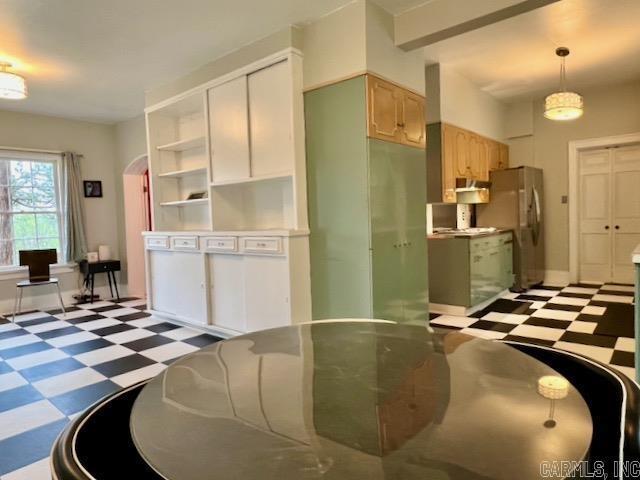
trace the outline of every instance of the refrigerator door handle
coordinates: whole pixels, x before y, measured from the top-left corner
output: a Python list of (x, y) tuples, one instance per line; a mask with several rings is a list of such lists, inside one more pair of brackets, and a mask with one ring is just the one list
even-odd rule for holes
[(532, 195), (531, 204), (529, 207), (529, 212), (533, 214), (533, 220), (531, 223), (531, 229), (533, 244), (536, 245), (538, 244), (540, 233), (541, 215), (540, 198), (537, 189), (534, 187), (532, 187)]

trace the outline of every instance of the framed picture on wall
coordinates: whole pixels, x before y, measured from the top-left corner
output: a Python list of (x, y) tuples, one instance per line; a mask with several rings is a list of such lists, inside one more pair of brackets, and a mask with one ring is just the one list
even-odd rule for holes
[(95, 198), (103, 196), (102, 191), (102, 181), (97, 181), (92, 180), (83, 182), (84, 186), (84, 198)]

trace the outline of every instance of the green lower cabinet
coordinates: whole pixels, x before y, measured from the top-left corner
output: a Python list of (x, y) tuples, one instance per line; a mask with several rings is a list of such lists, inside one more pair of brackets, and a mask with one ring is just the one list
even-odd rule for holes
[(433, 303), (458, 306), (473, 307), (494, 297), (504, 290), (510, 288), (513, 284), (512, 261), (512, 233), (501, 234), (474, 238), (443, 238), (429, 240), (430, 299)]

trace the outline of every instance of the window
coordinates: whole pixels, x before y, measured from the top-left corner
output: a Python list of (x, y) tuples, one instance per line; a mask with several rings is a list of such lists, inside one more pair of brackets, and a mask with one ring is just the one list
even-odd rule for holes
[(61, 203), (58, 172), (60, 164), (60, 155), (18, 151), (0, 150), (0, 267), (19, 265), (19, 251), (27, 249), (50, 248), (57, 248), (59, 263), (62, 258), (62, 226)]

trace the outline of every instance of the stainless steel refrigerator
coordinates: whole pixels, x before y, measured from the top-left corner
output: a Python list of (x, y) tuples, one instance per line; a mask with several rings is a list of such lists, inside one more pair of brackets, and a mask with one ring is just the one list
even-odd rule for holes
[(521, 290), (543, 282), (544, 276), (545, 260), (543, 205), (544, 199), (542, 170), (527, 166), (491, 172), (490, 202), (486, 204), (478, 205), (476, 222), (479, 227), (493, 227), (513, 230), (514, 237), (514, 270), (515, 278), (514, 289)]

